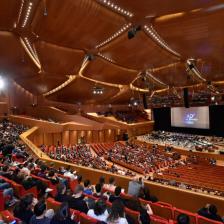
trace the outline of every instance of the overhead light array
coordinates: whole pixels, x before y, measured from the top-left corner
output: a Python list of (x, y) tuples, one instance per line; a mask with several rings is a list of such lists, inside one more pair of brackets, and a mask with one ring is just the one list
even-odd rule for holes
[(171, 48), (169, 46), (160, 36), (154, 29), (152, 25), (149, 27), (146, 25), (144, 25), (144, 28), (148, 35), (162, 47), (168, 51), (169, 52), (178, 57), (180, 57), (180, 54), (175, 51)]
[[(21, 3), (19, 13), (17, 22), (21, 21), (20, 20), (23, 9), (24, 4), (24, 0), (22, 0)], [(16, 23), (15, 26), (16, 28)]]
[(92, 90), (93, 95), (102, 95), (104, 93), (104, 89), (102, 87), (94, 86)]
[(30, 16), (33, 4), (32, 2), (29, 2), (25, 17), (23, 22), (22, 25), (23, 29), (25, 27), (27, 23)]
[(124, 9), (119, 6), (108, 0), (98, 0), (100, 3), (116, 12), (120, 14), (131, 18), (132, 16), (133, 18), (134, 14), (130, 12), (129, 11)]
[(131, 23), (127, 24), (126, 24), (119, 30), (110, 37), (96, 46), (96, 48), (99, 48), (106, 44), (110, 42), (124, 32), (131, 26)]
[(97, 55), (112, 63), (115, 63), (114, 60), (111, 59), (107, 57), (99, 52)]
[(32, 46), (28, 38), (26, 36), (24, 39), (25, 43), (29, 50), (32, 55), (39, 64), (40, 64), (37, 54), (35, 50)]
[(47, 96), (52, 94), (62, 89), (69, 84), (74, 80), (75, 80), (76, 76), (74, 76), (70, 75), (68, 80), (67, 80), (63, 83), (55, 88), (46, 93), (43, 94), (43, 96)]

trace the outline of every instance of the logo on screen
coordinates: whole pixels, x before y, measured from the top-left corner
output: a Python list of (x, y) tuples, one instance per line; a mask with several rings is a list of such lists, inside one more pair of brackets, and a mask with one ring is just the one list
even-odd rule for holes
[(185, 119), (184, 119), (186, 124), (190, 124), (190, 125), (195, 123), (195, 122), (199, 120), (196, 118), (196, 113), (188, 113), (185, 115)]

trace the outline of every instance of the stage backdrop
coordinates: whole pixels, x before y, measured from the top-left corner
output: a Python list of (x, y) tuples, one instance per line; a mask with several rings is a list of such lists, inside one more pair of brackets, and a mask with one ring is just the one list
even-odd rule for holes
[(212, 135), (223, 136), (224, 138), (224, 105), (215, 105), (213, 106), (209, 106), (209, 119), (210, 127), (207, 129), (188, 128), (178, 127), (172, 127), (171, 124), (171, 108), (166, 107), (164, 108), (154, 108), (153, 111), (154, 119), (155, 123), (154, 128), (156, 130), (161, 130), (175, 132), (180, 132), (193, 134), (206, 135)]

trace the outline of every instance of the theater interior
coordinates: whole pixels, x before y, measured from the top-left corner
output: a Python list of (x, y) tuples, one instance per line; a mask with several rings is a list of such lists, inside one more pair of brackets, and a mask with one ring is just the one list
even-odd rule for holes
[(223, 0), (44, 0), (0, 0), (0, 223), (19, 224), (95, 224), (99, 223), (118, 224), (219, 224), (224, 223), (224, 63), (223, 59), (224, 45), (224, 4)]

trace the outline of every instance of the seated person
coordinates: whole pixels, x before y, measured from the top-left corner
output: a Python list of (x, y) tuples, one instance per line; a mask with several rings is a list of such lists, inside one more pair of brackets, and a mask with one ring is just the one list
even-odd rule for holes
[(107, 200), (108, 199), (107, 196), (102, 193), (102, 189), (101, 184), (96, 184), (95, 187), (95, 193), (93, 193), (93, 196), (97, 198), (102, 198), (100, 199)]
[(115, 189), (114, 194), (110, 195), (109, 200), (112, 204), (115, 200), (121, 200), (119, 201), (123, 202), (123, 199), (121, 197), (121, 187), (119, 186), (118, 185)]
[(93, 209), (90, 209), (87, 214), (89, 216), (96, 219), (101, 221), (106, 222), (107, 218), (108, 218), (109, 214), (107, 210), (106, 204), (104, 200), (99, 199), (95, 204)]
[(145, 200), (153, 202), (157, 202), (158, 200), (158, 198), (157, 197), (150, 194), (150, 191), (148, 187), (144, 186), (142, 189), (141, 187), (138, 197)]
[(136, 198), (139, 194), (141, 188), (144, 187), (144, 184), (141, 178), (138, 179), (138, 177), (135, 177), (134, 179), (129, 182), (128, 189), (128, 194), (131, 195), (136, 196)]
[(32, 206), (34, 198), (33, 194), (28, 194), (21, 198), (21, 199), (15, 207), (13, 213), (14, 211), (14, 216), (18, 218), (26, 224), (29, 224), (31, 218), (34, 214), (32, 210)]
[(205, 207), (201, 208), (198, 212), (198, 214), (209, 219), (212, 219), (213, 220), (222, 222), (222, 220), (221, 216), (217, 214), (217, 207), (215, 205), (211, 204), (207, 204)]
[(58, 210), (52, 219), (50, 223), (51, 224), (76, 224), (75, 220), (74, 222), (73, 220), (73, 216), (71, 216), (69, 207), (67, 202), (63, 202)]
[(73, 196), (69, 198), (69, 207), (73, 209), (77, 210), (81, 212), (87, 213), (88, 212), (88, 208), (86, 202), (82, 199), (84, 199), (83, 195), (83, 191), (84, 189), (82, 185), (77, 185), (75, 188)]
[(114, 177), (110, 177), (109, 179), (109, 183), (107, 186), (106, 184), (104, 188), (110, 191), (114, 192), (116, 187), (115, 184), (115, 178)]
[(88, 195), (92, 195), (93, 193), (92, 187), (90, 182), (91, 181), (87, 179), (87, 180), (84, 181), (84, 193)]
[(47, 215), (45, 214), (47, 210), (46, 209), (46, 205), (44, 201), (39, 201), (34, 207), (34, 214), (30, 220), (29, 224), (50, 224), (51, 218), (46, 217)]
[(178, 214), (177, 220), (177, 224), (190, 224), (190, 221), (189, 216), (188, 216), (185, 214), (180, 214), (179, 216)]
[(111, 212), (108, 217), (106, 223), (111, 224), (117, 223), (118, 224), (128, 224), (128, 222), (126, 218), (125, 217), (125, 213), (124, 208), (125, 208), (123, 204), (120, 200), (116, 200), (112, 203)]
[(60, 183), (59, 185), (58, 183), (57, 190), (57, 194), (55, 198), (56, 201), (60, 202), (64, 202), (68, 201), (69, 197), (67, 194), (66, 190), (66, 186), (64, 184)]
[(47, 179), (50, 180), (53, 185), (55, 185), (59, 183), (59, 179), (53, 170), (50, 170), (47, 176)]

